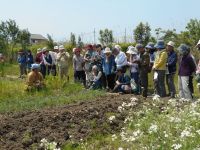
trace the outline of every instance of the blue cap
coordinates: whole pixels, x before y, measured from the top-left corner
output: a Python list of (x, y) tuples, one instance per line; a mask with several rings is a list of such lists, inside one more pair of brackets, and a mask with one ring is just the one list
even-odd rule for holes
[(150, 49), (154, 49), (154, 43), (152, 42), (150, 42), (144, 47)]
[(38, 64), (32, 64), (31, 67), (31, 69), (36, 69), (40, 68), (40, 65)]
[(182, 44), (178, 47), (178, 51), (182, 54), (188, 53), (190, 50), (189, 46), (186, 45), (186, 44)]
[(137, 43), (135, 47), (138, 51), (139, 48), (143, 48), (143, 45), (139, 43), (138, 45)]
[(158, 40), (155, 46), (156, 49), (165, 49), (165, 44), (163, 40)]

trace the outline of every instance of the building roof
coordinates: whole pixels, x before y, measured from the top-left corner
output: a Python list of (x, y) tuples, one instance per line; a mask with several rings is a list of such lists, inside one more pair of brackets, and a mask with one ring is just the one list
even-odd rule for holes
[(31, 34), (31, 35), (30, 39), (41, 40), (47, 40), (45, 37), (40, 34)]

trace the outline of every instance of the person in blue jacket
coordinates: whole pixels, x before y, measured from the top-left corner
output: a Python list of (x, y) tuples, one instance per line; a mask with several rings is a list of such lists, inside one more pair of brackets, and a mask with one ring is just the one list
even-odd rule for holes
[(105, 81), (106, 85), (106, 88), (109, 92), (109, 90), (113, 90), (115, 82), (115, 75), (116, 77), (115, 73), (116, 67), (115, 58), (113, 54), (112, 56), (112, 50), (111, 52), (110, 48), (106, 47), (103, 53), (104, 53), (104, 55), (102, 59), (102, 64), (103, 72), (105, 75), (106, 83)]
[(33, 56), (30, 50), (27, 50), (27, 68), (29, 73), (31, 70), (31, 66), (34, 62)]
[(117, 74), (118, 78), (116, 82), (116, 84), (113, 90), (113, 92), (117, 93), (130, 94), (131, 92), (131, 84), (130, 82), (131, 80), (129, 76), (125, 74), (123, 68), (119, 67), (118, 69), (117, 67)]
[(174, 82), (174, 77), (176, 73), (177, 56), (176, 52), (174, 50), (174, 46), (175, 46), (174, 42), (170, 41), (169, 41), (167, 45), (167, 49), (166, 47), (168, 53), (167, 68), (166, 77), (166, 81), (169, 92), (169, 94), (168, 94), (171, 98), (175, 98), (176, 90)]
[(26, 64), (27, 60), (26, 62), (26, 56), (23, 50), (19, 50), (18, 52), (18, 56), (17, 60), (19, 65), (20, 73), (20, 74), (19, 78), (23, 78), (23, 76), (27, 74), (26, 68)]

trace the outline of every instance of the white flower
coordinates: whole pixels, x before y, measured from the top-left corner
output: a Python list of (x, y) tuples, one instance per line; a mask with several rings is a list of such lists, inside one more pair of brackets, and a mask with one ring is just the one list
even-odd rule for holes
[(169, 136), (166, 131), (162, 132), (164, 133), (164, 137), (166, 138), (169, 137)]
[(156, 133), (158, 128), (159, 127), (155, 124), (151, 124), (151, 125), (148, 131), (149, 131), (150, 134), (154, 132)]
[(173, 144), (172, 147), (174, 150), (177, 150), (181, 148), (183, 146), (180, 144)]
[(41, 141), (41, 143), (47, 143), (48, 142), (44, 137)]
[(198, 133), (200, 136), (200, 130), (197, 130), (196, 133)]
[(170, 117), (169, 120), (170, 122), (179, 123), (181, 122), (181, 119), (177, 117)]
[(113, 116), (111, 116), (110, 115), (109, 120), (111, 124), (115, 119), (117, 117)]
[(139, 100), (135, 97), (133, 97), (129, 100), (133, 101), (137, 101)]
[(124, 107), (128, 104), (124, 102), (123, 102), (122, 105), (122, 107)]
[(141, 132), (139, 129), (133, 132), (133, 136), (137, 137), (138, 136), (142, 133)]
[(121, 112), (125, 109), (121, 106), (119, 106), (118, 109), (119, 112)]
[(123, 148), (121, 147), (119, 147), (118, 150), (123, 150)]
[(193, 134), (189, 131), (191, 130), (188, 130), (187, 128), (181, 132), (181, 138), (187, 137), (191, 137), (192, 135)]
[(114, 133), (112, 136), (112, 141), (114, 141), (118, 138), (117, 137)]
[(160, 96), (159, 95), (155, 95), (152, 99), (154, 100), (152, 101), (159, 101), (160, 99), (159, 100)]

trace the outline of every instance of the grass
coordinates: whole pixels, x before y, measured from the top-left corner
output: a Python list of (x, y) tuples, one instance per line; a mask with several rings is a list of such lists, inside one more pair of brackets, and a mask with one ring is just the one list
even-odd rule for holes
[[(47, 86), (47, 88), (41, 91), (37, 92), (26, 92), (25, 89), (25, 78), (24, 80), (16, 78), (4, 77), (1, 78), (0, 83), (0, 113), (18, 111), (28, 110), (35, 109), (40, 109), (46, 107), (50, 107), (59, 106), (65, 104), (73, 103), (78, 101), (82, 101), (95, 98), (96, 97), (103, 95), (105, 93), (102, 91), (93, 91), (85, 90), (81, 84), (77, 84), (73, 83), (72, 78), (72, 73), (70, 70), (70, 78), (71, 78), (70, 82), (66, 82), (60, 81), (58, 77), (54, 77), (50, 76), (45, 79), (45, 82)], [(5, 71), (5, 75), (13, 76), (17, 77), (18, 75), (18, 69), (17, 65), (10, 65), (6, 64)]]

